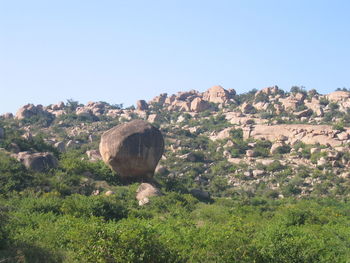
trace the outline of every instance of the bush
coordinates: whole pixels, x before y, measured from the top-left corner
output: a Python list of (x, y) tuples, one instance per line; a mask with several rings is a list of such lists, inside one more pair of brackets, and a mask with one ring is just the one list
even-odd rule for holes
[(31, 185), (32, 176), (21, 163), (4, 153), (0, 152), (0, 194), (7, 194), (13, 191), (20, 191)]
[(62, 204), (61, 211), (65, 214), (70, 215), (76, 217), (90, 217), (92, 216), (97, 217), (101, 217), (106, 220), (119, 220), (127, 216), (127, 210), (120, 201), (117, 200), (112, 197), (98, 196), (91, 196), (89, 197), (75, 194), (66, 198)]

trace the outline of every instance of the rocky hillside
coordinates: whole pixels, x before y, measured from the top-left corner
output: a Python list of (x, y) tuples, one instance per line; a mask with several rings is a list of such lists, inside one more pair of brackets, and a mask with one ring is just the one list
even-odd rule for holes
[[(215, 86), (202, 93), (194, 90), (171, 95), (161, 94), (148, 102), (141, 100), (136, 102), (137, 107), (123, 108), (121, 104), (112, 105), (105, 102), (90, 102), (84, 105), (72, 100), (47, 106), (29, 104), (20, 108), (15, 115), (7, 113), (0, 116), (0, 144), (3, 154), (11, 156), (24, 164), (26, 168), (35, 172), (43, 173), (59, 167), (63, 157), (73, 153), (81, 159), (97, 163), (101, 162), (98, 146), (102, 133), (115, 125), (135, 119), (146, 120), (160, 129), (165, 139), (165, 151), (156, 171), (156, 178), (160, 184), (167, 188), (191, 193), (196, 196), (206, 198), (218, 196), (251, 196), (260, 195), (275, 198), (313, 196), (345, 196), (350, 194), (350, 136), (350, 92), (343, 90), (336, 91), (326, 95), (319, 94), (314, 90), (306, 92), (303, 88), (293, 86), (288, 93), (275, 86), (240, 94), (232, 89), (227, 90), (220, 86)], [(109, 180), (91, 172), (80, 174), (80, 185), (89, 182), (89, 193), (114, 190)], [(43, 191), (51, 191), (52, 186), (47, 186)]]

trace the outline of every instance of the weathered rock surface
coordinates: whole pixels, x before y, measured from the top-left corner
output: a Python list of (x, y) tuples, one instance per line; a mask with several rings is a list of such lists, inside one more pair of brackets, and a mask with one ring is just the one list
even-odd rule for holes
[(207, 90), (203, 95), (203, 99), (214, 103), (223, 103), (227, 102), (230, 98), (230, 96), (229, 92), (222, 87), (220, 86), (213, 86), (213, 87)]
[(164, 151), (164, 140), (160, 131), (156, 128), (147, 122), (142, 120), (136, 120), (119, 125), (107, 131), (102, 135), (100, 145), (100, 151), (103, 161), (113, 169), (123, 179), (134, 181), (147, 181), (151, 179), (154, 173), (154, 171)]
[(36, 106), (32, 104), (27, 104), (19, 109), (16, 114), (15, 118), (19, 120), (25, 119), (26, 118), (30, 118), (34, 116), (40, 115), (41, 116), (49, 116), (50, 114), (50, 113), (44, 110), (42, 105), (38, 105)]
[(350, 92), (346, 91), (337, 91), (333, 92), (325, 96), (331, 101), (337, 102), (341, 101), (344, 101), (350, 98)]
[(194, 99), (191, 103), (190, 107), (191, 111), (197, 112), (201, 112), (206, 110), (210, 108), (210, 104), (206, 101), (205, 101), (202, 99), (198, 97)]
[(146, 101), (144, 100), (138, 100), (136, 104), (137, 104), (137, 110), (143, 111), (148, 110), (148, 105)]
[[(324, 145), (328, 144), (334, 147), (339, 145), (343, 143), (339, 138), (335, 138), (335, 132), (331, 126), (327, 125), (319, 125), (297, 124), (282, 124), (280, 125), (258, 125), (252, 126), (249, 132), (249, 136), (244, 134), (245, 139), (246, 138), (252, 137), (256, 139), (260, 139), (264, 138), (268, 140), (273, 141), (278, 140), (280, 136), (285, 136), (292, 139), (296, 139), (307, 144), (318, 144)], [(346, 134), (342, 135), (342, 139), (346, 139)], [(246, 129), (242, 132), (246, 133)], [(349, 133), (348, 129), (345, 133)]]
[(146, 204), (149, 203), (149, 197), (158, 196), (162, 195), (161, 194), (160, 190), (158, 189), (154, 186), (148, 183), (142, 183), (138, 188), (136, 192), (136, 198), (139, 202), (140, 207), (141, 206)]
[(52, 168), (56, 168), (58, 164), (57, 160), (52, 154), (47, 152), (41, 153), (40, 153), (21, 152), (17, 154), (17, 159), (22, 162), (27, 169), (30, 169), (39, 172), (43, 172), (47, 171)]

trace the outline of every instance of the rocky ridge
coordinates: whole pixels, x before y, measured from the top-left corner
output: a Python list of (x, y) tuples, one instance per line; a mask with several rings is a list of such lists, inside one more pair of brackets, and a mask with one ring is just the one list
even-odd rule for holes
[[(310, 195), (323, 185), (326, 180), (329, 186), (324, 192), (329, 192), (340, 184), (347, 187), (350, 176), (347, 171), (350, 166), (349, 142), (350, 127), (350, 92), (343, 90), (336, 91), (326, 95), (322, 95), (313, 90), (307, 92), (299, 87), (293, 87), (289, 93), (274, 86), (239, 94), (233, 89), (227, 90), (220, 86), (215, 86), (204, 92), (192, 90), (171, 95), (164, 93), (147, 102), (143, 100), (136, 101), (137, 108), (124, 108), (119, 105), (113, 105), (103, 102), (90, 102), (84, 105), (70, 101), (47, 106), (28, 104), (19, 109), (15, 116), (10, 113), (1, 115), (0, 139), (6, 136), (7, 125), (15, 125), (20, 130), (24, 139), (29, 140), (39, 134), (44, 135), (46, 142), (61, 152), (87, 148), (85, 158), (95, 162), (101, 159), (98, 149), (99, 139), (104, 132), (116, 125), (138, 119), (145, 120), (159, 127), (165, 138), (165, 152), (159, 165), (165, 169), (156, 169), (156, 174), (168, 180), (177, 180), (182, 181), (186, 178), (191, 178), (190, 188), (196, 191), (213, 191), (214, 184), (221, 180), (226, 194), (234, 191), (257, 192), (262, 186), (282, 198), (285, 194), (283, 189), (293, 186), (297, 188), (295, 195)], [(24, 162), (20, 156), (38, 155), (36, 151), (23, 152), (14, 142), (6, 150), (19, 160)], [(53, 160), (51, 167), (56, 166)]]

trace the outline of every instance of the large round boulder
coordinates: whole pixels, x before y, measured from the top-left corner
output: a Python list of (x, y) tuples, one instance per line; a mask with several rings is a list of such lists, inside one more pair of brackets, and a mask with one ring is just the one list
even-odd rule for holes
[(148, 181), (152, 178), (155, 169), (164, 151), (164, 140), (162, 134), (158, 129), (147, 122), (142, 120), (135, 120), (130, 122), (121, 124), (107, 131), (102, 135), (100, 145), (100, 151), (103, 161), (113, 169), (122, 179), (130, 181)]

